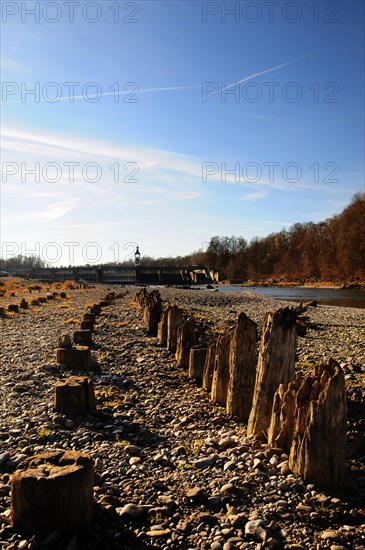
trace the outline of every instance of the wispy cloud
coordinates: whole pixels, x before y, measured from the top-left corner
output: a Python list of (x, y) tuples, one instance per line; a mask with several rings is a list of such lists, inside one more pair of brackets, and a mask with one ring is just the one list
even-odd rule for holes
[[(257, 77), (279, 70), (311, 56), (313, 54), (307, 54), (289, 61), (252, 74), (210, 93), (210, 95), (214, 95), (224, 90), (226, 90)], [(164, 86), (144, 88), (137, 88), (132, 92), (137, 93), (152, 93), (167, 92), (184, 91), (196, 89), (201, 89), (203, 83), (198, 84), (181, 86)], [(95, 94), (95, 96), (90, 95), (90, 99), (111, 96), (122, 96), (131, 94), (131, 89), (114, 91), (107, 92), (103, 92), (99, 95)], [(85, 95), (74, 95), (72, 96), (64, 96), (57, 98), (47, 98), (43, 100), (48, 102), (55, 101), (85, 100)], [(21, 100), (9, 100), (1, 101), (1, 104), (14, 103), (20, 103)]]
[(27, 67), (17, 61), (5, 57), (1, 57), (0, 62), (2, 70), (3, 71), (7, 71), (13, 73), (21, 73), (28, 72)]
[(77, 203), (76, 199), (71, 199), (62, 202), (52, 203), (49, 205), (47, 210), (43, 213), (43, 217), (49, 220), (54, 220), (62, 217), (66, 214), (71, 211), (76, 207)]
[(264, 199), (268, 197), (269, 195), (269, 193), (265, 191), (256, 191), (258, 192), (254, 192), (247, 194), (241, 196), (241, 200), (250, 201), (255, 201)]
[[(211, 162), (178, 152), (161, 149), (153, 149), (143, 145), (127, 146), (118, 143), (67, 135), (4, 127), (2, 131), (3, 161), (28, 162), (32, 165), (36, 162), (57, 162), (63, 167), (62, 176), (58, 186), (52, 184), (38, 189), (38, 193), (52, 191), (61, 193), (84, 189), (88, 194), (88, 198), (93, 195), (120, 201), (120, 197), (133, 199), (136, 189), (143, 200), (189, 200), (198, 199), (206, 193), (215, 194), (229, 188), (238, 192), (245, 190), (246, 194), (239, 198), (252, 201), (264, 199), (269, 191), (274, 190), (289, 192), (319, 189), (316, 184), (303, 180), (296, 183), (286, 181), (282, 178), (268, 179), (262, 178), (258, 181), (253, 181), (240, 175), (238, 180), (235, 173), (223, 170), (222, 166), (233, 166), (237, 160), (230, 163)], [(94, 183), (85, 180), (81, 175), (72, 182), (68, 181), (65, 163), (77, 162), (81, 167), (90, 162), (98, 163), (102, 169), (102, 181)], [(124, 169), (130, 163), (134, 163), (137, 169), (136, 177), (138, 181), (138, 188), (135, 183), (128, 185), (128, 175), (132, 172)], [(120, 178), (118, 186), (113, 178), (114, 174), (111, 168), (118, 161), (120, 168)], [(322, 186), (322, 191), (333, 192), (333, 186)], [(11, 185), (4, 183), (3, 190), (11, 193)], [(215, 169), (206, 173), (206, 164)], [(242, 158), (238, 160), (243, 164), (248, 159)]]

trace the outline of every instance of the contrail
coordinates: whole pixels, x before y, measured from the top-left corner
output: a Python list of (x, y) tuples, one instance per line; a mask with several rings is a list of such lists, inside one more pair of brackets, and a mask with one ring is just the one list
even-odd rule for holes
[[(170, 91), (176, 91), (196, 89), (202, 87), (202, 83), (199, 84), (183, 86), (172, 86), (136, 89), (137, 90), (127, 90), (104, 92), (100, 94), (91, 95), (89, 99), (94, 99), (98, 97), (127, 95), (133, 93), (150, 93)], [(223, 87), (216, 91), (211, 93), (212, 96), (222, 91), (233, 87), (254, 78), (280, 69), (309, 57), (313, 54), (307, 54), (287, 62), (250, 75), (240, 80)], [(75, 100), (80, 99), (85, 99), (85, 95), (79, 95), (75, 96), (71, 96), (56, 98), (49, 98), (42, 100), (49, 102), (54, 101), (54, 102)], [(1, 104), (14, 103), (20, 103), (20, 100), (1, 101)], [(129, 84), (135, 84), (134, 82)]]
[(223, 87), (219, 90), (210, 95), (214, 95), (220, 92), (224, 89), (225, 90), (235, 86), (252, 79), (253, 78), (275, 71), (279, 69), (295, 63), (303, 59), (310, 57), (313, 54), (307, 54), (293, 60), (273, 67), (257, 73), (253, 74), (242, 79), (227, 86)]

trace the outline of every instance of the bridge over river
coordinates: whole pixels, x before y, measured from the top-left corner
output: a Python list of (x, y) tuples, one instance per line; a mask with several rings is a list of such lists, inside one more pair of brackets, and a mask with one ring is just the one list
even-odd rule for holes
[(10, 275), (45, 281), (70, 280), (99, 283), (140, 285), (155, 284), (175, 284), (179, 285), (202, 284), (206, 284), (218, 281), (218, 273), (211, 270), (205, 266), (184, 266), (180, 267), (154, 266), (123, 267), (119, 266), (104, 266), (100, 267), (79, 267), (59, 268), (55, 267), (31, 269), (16, 269), (11, 271)]

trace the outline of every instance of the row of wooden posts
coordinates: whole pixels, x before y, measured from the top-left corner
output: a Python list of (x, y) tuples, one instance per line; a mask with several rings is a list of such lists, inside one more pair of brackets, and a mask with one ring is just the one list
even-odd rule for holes
[(30, 300), (29, 301), (24, 298), (22, 298), (19, 304), (9, 304), (6, 309), (3, 305), (0, 309), (0, 317), (6, 317), (7, 312), (17, 313), (21, 310), (28, 310), (32, 306), (38, 306), (42, 303), (46, 303), (57, 298), (66, 299), (67, 297), (66, 292), (52, 292), (54, 293), (49, 293), (45, 296), (41, 296)]
[[(93, 460), (89, 454), (76, 451), (50, 451), (33, 456), (21, 463), (13, 474), (11, 482), (11, 521), (13, 529), (25, 536), (35, 536), (42, 537), (54, 531), (77, 532), (90, 527), (94, 514), (94, 499), (93, 495), (94, 475)], [(61, 363), (75, 371), (90, 371), (91, 367), (90, 347), (97, 317), (101, 312), (102, 308), (110, 305), (115, 298), (115, 292), (109, 292), (103, 301), (90, 307), (83, 317), (80, 330), (74, 331), (72, 343), (70, 335), (60, 337), (56, 355), (57, 363)], [(56, 411), (72, 417), (81, 417), (96, 408), (93, 384), (91, 377), (78, 375), (61, 379), (55, 384), (54, 407)]]
[(295, 374), (298, 310), (287, 307), (266, 313), (257, 355), (257, 326), (245, 313), (241, 313), (233, 328), (203, 346), (197, 344), (196, 323), (193, 317), (176, 305), (168, 305), (164, 310), (159, 292), (155, 289), (149, 293), (145, 288), (138, 292), (135, 298), (141, 309), (143, 321), (149, 333), (156, 336), (159, 343), (175, 354), (178, 365), (187, 370), (189, 377), (196, 379), (209, 394), (212, 401), (226, 408), (227, 413), (247, 423), (248, 435), (266, 440), (270, 447), (278, 447), (288, 452), (290, 469), (309, 482), (334, 490), (344, 488), (345, 478), (346, 402), (344, 374), (339, 365), (330, 358), (327, 363), (317, 366), (313, 375)]

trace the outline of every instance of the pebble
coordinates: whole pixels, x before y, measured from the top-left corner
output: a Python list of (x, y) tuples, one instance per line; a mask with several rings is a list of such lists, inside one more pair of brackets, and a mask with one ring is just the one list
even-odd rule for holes
[(329, 531), (325, 531), (320, 534), (320, 538), (323, 540), (337, 540), (339, 539), (339, 535), (336, 531), (328, 530)]
[(219, 458), (218, 455), (214, 454), (209, 457), (210, 458), (205, 458), (199, 459), (193, 462), (193, 466), (196, 468), (206, 468), (212, 466), (218, 459)]
[(146, 511), (144, 509), (137, 505), (133, 503), (129, 503), (124, 506), (124, 507), (116, 509), (118, 513), (121, 517), (123, 517), (127, 516), (133, 518), (140, 518), (145, 515)]

